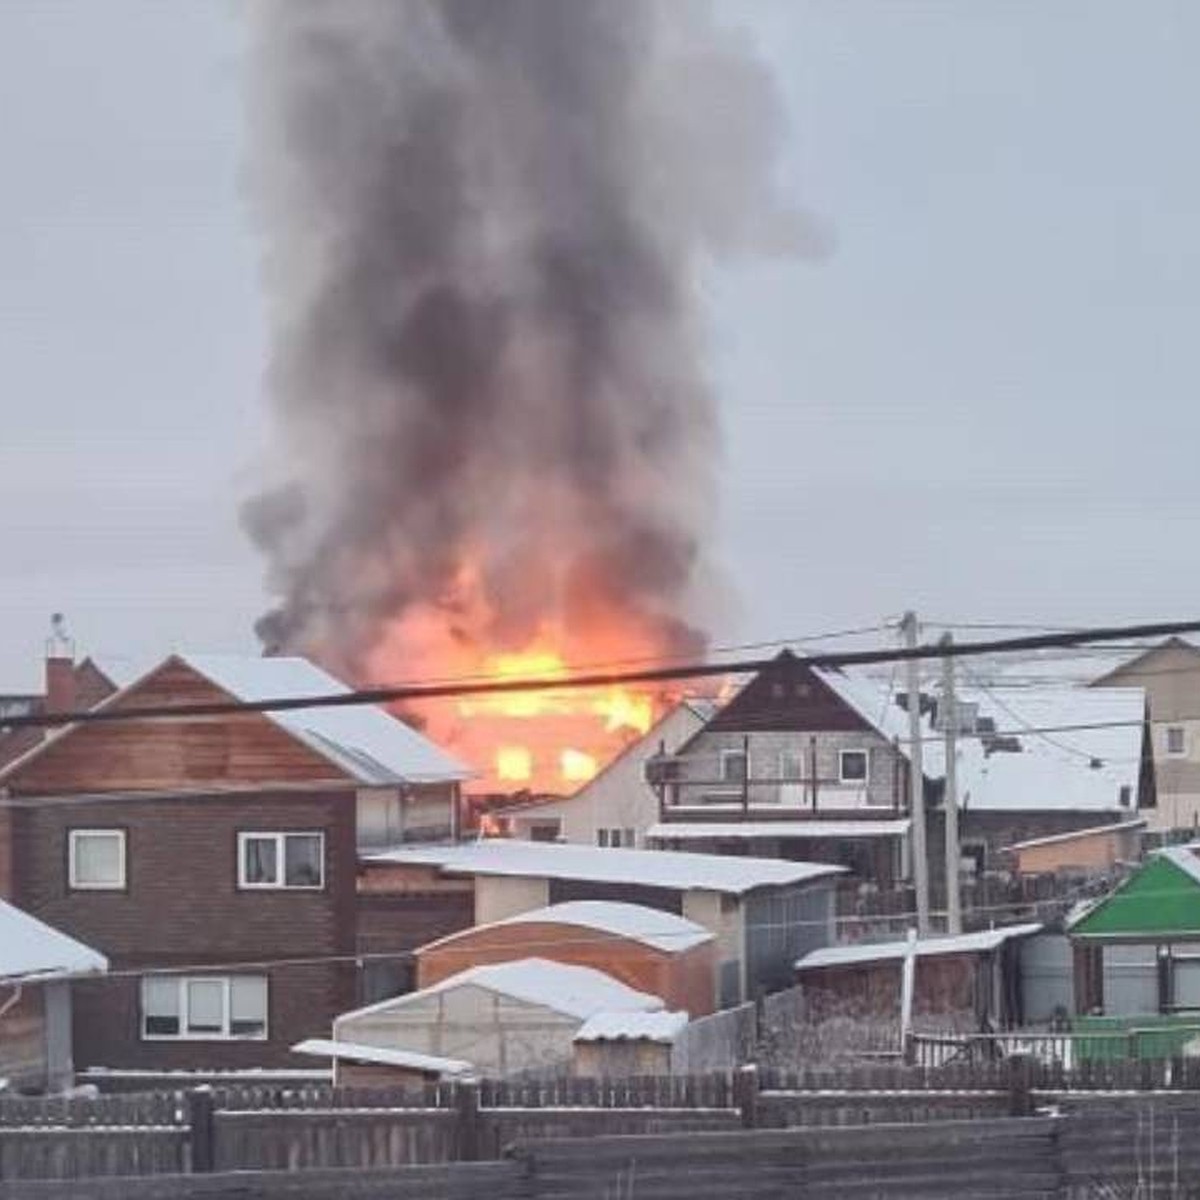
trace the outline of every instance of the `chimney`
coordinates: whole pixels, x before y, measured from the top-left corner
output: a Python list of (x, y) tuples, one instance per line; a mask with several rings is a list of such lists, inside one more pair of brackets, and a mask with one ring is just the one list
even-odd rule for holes
[(45, 671), (45, 711), (51, 714), (71, 712), (76, 706), (76, 683), (74, 657), (75, 651), (74, 643), (67, 633), (63, 613), (54, 613), (51, 619), (51, 633), (46, 642)]

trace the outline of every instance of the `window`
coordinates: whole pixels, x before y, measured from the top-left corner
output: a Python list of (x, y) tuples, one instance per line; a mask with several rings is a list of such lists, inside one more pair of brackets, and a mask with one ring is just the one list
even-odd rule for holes
[(69, 832), (68, 865), (69, 885), (72, 889), (87, 890), (123, 890), (126, 885), (126, 837), (124, 829), (76, 829)]
[(868, 782), (868, 753), (864, 750), (842, 750), (839, 756), (839, 780), (844, 783), (859, 783), (864, 784)]
[(609, 830), (606, 828), (601, 828), (597, 830), (597, 842), (600, 847), (609, 847)]
[(745, 781), (747, 777), (747, 758), (745, 752), (740, 750), (727, 750), (721, 752), (720, 760), (721, 778), (722, 782), (739, 784)]
[(287, 833), (254, 833), (238, 833), (238, 882), (240, 887), (271, 889), (278, 888), (319, 889), (323, 886), (324, 834), (317, 832)]
[(1167, 726), (1166, 731), (1166, 751), (1168, 755), (1181, 756), (1186, 755), (1186, 746), (1185, 731), (1182, 726)]
[(142, 981), (142, 1040), (264, 1040), (267, 1035), (267, 979), (260, 976), (145, 976)]
[(626, 828), (623, 830), (622, 843), (626, 848), (633, 848), (636, 842), (635, 831), (631, 828)]

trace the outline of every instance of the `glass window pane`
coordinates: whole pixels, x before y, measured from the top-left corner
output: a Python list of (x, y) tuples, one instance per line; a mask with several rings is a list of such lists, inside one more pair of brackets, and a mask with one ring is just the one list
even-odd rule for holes
[(288, 886), (320, 887), (322, 881), (322, 839), (320, 835), (310, 834), (287, 835), (285, 839), (285, 881)]
[(187, 980), (187, 1031), (192, 1034), (221, 1034), (224, 1030), (224, 1012), (225, 982), (219, 979)]
[(236, 1037), (265, 1037), (267, 1016), (267, 981), (264, 977), (245, 976), (232, 978), (230, 982), (230, 1034)]
[(277, 841), (273, 836), (262, 837), (246, 836), (243, 841), (243, 873), (242, 882), (246, 884), (271, 884), (278, 882)]
[(721, 761), (723, 781), (742, 783), (746, 777), (746, 756), (742, 751), (724, 754)]
[(867, 754), (862, 751), (848, 751), (841, 754), (841, 778), (845, 781), (859, 782), (867, 780)]
[(73, 833), (74, 865), (73, 883), (78, 886), (123, 887), (122, 851), (123, 833), (119, 831), (92, 832), (77, 832)]
[(142, 980), (142, 998), (144, 1029), (145, 1034), (151, 1036), (178, 1036), (180, 1031), (179, 1012), (179, 981), (173, 978), (149, 977)]

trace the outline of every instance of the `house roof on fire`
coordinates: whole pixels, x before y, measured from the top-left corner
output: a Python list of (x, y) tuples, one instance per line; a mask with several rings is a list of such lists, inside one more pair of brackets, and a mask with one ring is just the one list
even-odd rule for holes
[(473, 843), (404, 846), (366, 857), (369, 862), (432, 866), (451, 873), (557, 879), (575, 879), (614, 884), (631, 884), (677, 890), (704, 890), (739, 895), (763, 886), (785, 886), (826, 878), (844, 872), (844, 868), (827, 864), (661, 850), (614, 849), (572, 844), (530, 842), (501, 839), (484, 839)]
[(108, 960), (96, 951), (7, 902), (0, 900), (0, 980), (11, 983), (28, 982), (80, 975), (102, 973), (108, 970)]
[[(378, 705), (328, 706), (264, 712), (264, 717), (365, 787), (460, 781), (472, 776), (470, 770), (421, 734)], [(237, 702), (256, 703), (282, 698), (345, 695), (353, 689), (302, 657), (267, 657), (179, 653), (171, 656), (96, 705), (100, 709), (118, 702), (169, 663), (182, 663), (218, 687)], [(66, 726), (3, 767), (0, 778), (19, 768), (79, 726)]]

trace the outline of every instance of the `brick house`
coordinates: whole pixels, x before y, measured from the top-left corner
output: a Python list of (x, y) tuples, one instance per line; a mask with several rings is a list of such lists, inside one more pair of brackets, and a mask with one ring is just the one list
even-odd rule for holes
[[(10, 803), (0, 811), (0, 895), (108, 956), (112, 976), (77, 985), (74, 1018), (76, 1062), (82, 1066), (128, 1069), (229, 1069), (291, 1065), (289, 1046), (329, 1028), (333, 1017), (358, 999), (358, 849), (455, 834), (463, 768), (383, 709), (366, 706), (74, 724), (52, 734), (0, 770), (0, 786)], [(112, 708), (203, 704), (341, 692), (345, 687), (304, 659), (174, 655), (101, 703)]]

